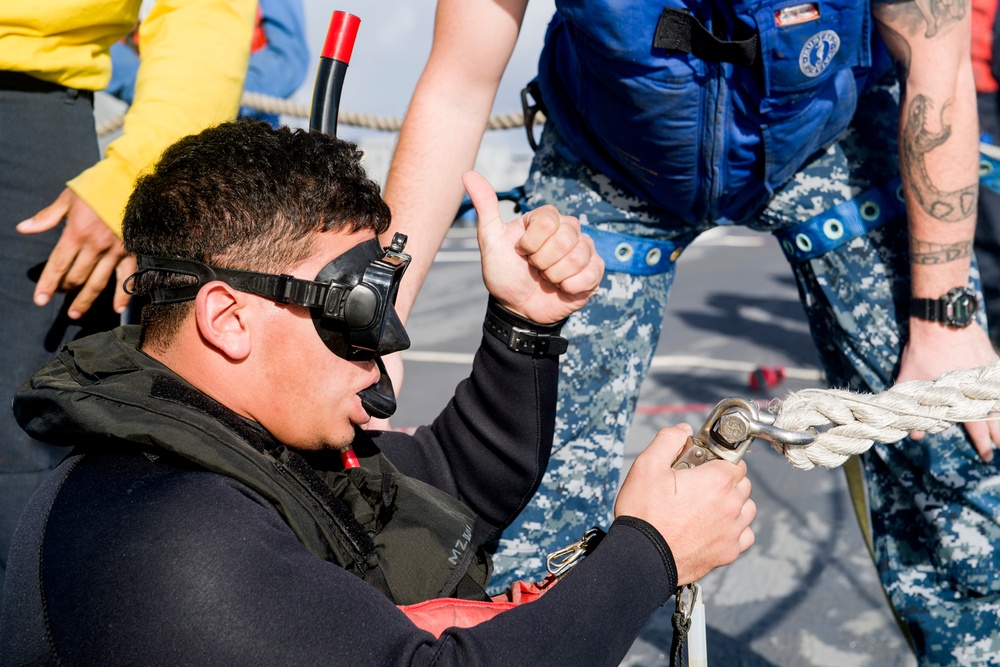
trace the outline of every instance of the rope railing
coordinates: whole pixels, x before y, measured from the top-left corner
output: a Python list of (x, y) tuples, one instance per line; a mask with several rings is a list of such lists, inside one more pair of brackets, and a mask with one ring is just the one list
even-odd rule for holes
[[(264, 113), (306, 119), (310, 118), (310, 106), (296, 101), (245, 91), (241, 99), (241, 106), (249, 107)], [(388, 132), (397, 132), (402, 126), (402, 118), (361, 113), (341, 112), (338, 116), (338, 124)], [(487, 126), (487, 130), (503, 130), (523, 127), (524, 121), (522, 112), (512, 112), (491, 116)], [(102, 137), (120, 129), (124, 123), (124, 114), (100, 122), (97, 126), (98, 137)], [(536, 123), (540, 124), (544, 122), (544, 117), (540, 112), (536, 117)]]
[(891, 443), (902, 439), (911, 431), (937, 433), (957, 424), (987, 419), (991, 414), (1000, 413), (1000, 361), (989, 366), (951, 371), (932, 381), (911, 381), (899, 383), (879, 394), (864, 394), (834, 389), (805, 389), (791, 393), (772, 410), (776, 415), (775, 426), (794, 431), (815, 433), (815, 440), (806, 447), (776, 447), (794, 467), (805, 470), (818, 466), (829, 468), (840, 466), (851, 456), (865, 452), (876, 442)]

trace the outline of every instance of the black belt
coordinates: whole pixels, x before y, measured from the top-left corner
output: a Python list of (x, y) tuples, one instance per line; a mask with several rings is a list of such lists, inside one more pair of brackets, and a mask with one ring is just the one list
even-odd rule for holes
[(44, 93), (73, 91), (85, 96), (93, 96), (93, 91), (77, 90), (39, 79), (22, 72), (0, 70), (0, 90), (24, 92), (33, 92)]

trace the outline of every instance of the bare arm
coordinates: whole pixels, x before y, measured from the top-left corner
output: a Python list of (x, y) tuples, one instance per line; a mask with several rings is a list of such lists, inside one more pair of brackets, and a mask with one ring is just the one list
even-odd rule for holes
[[(883, 37), (904, 72), (905, 81), (900, 120), (900, 165), (908, 212), (913, 297), (938, 298), (952, 288), (967, 285), (975, 230), (978, 186), (978, 123), (970, 57), (971, 13), (968, 0), (915, 0), (911, 1), (875, 4), (873, 10)], [(950, 369), (987, 365), (998, 359), (983, 329), (976, 323), (962, 330), (910, 317), (910, 337), (903, 354), (898, 380), (931, 379)], [(968, 423), (967, 430), (982, 458), (992, 459), (991, 429), (993, 441), (1000, 440), (1000, 426)]]
[(399, 292), (396, 309), (405, 323), (418, 292), (459, 206), (463, 193), (461, 176), (473, 166), (489, 117), (500, 80), (514, 47), (528, 0), (438, 0), (432, 50), (408, 109), (386, 183), (385, 198), (392, 211), (393, 223), (383, 239), (390, 239), (394, 231), (409, 235), (407, 250), (413, 258)]
[[(408, 235), (407, 252), (413, 257), (405, 278), (401, 283), (395, 308), (405, 325), (422, 285), (456, 213), (463, 195), (462, 174), (473, 167), (500, 81), (515, 45), (528, 0), (439, 0), (436, 13), (434, 35), (431, 52), (413, 95), (400, 134), (388, 175), (384, 196), (392, 212), (392, 226), (381, 238), (386, 246), (396, 231)], [(398, 396), (402, 386), (403, 366), (401, 355), (397, 352), (382, 359)], [(389, 429), (386, 420), (373, 420), (367, 428)]]

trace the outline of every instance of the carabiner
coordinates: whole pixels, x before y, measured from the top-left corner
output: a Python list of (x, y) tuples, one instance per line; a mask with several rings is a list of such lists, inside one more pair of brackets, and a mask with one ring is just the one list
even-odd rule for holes
[(566, 547), (551, 553), (546, 558), (546, 567), (549, 573), (557, 577), (561, 577), (580, 561), (596, 546), (596, 542), (591, 544), (597, 537), (603, 537), (604, 531), (597, 527), (592, 527), (586, 531), (580, 540)]
[(720, 457), (735, 464), (743, 458), (755, 438), (759, 437), (783, 446), (805, 446), (813, 442), (814, 436), (808, 433), (785, 430), (773, 426), (776, 417), (769, 413), (761, 413), (756, 403), (735, 396), (721, 400), (712, 410), (698, 433), (690, 437), (681, 454), (674, 464), (674, 468), (690, 468)]

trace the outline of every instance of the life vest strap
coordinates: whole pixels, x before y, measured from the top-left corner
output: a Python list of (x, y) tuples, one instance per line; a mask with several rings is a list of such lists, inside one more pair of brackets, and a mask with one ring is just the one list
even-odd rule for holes
[(703, 61), (710, 62), (725, 62), (745, 66), (752, 66), (758, 60), (759, 42), (757, 33), (746, 39), (730, 41), (720, 40), (708, 30), (688, 11), (667, 7), (662, 11), (657, 24), (653, 42), (653, 48), (673, 50), (691, 54)]

